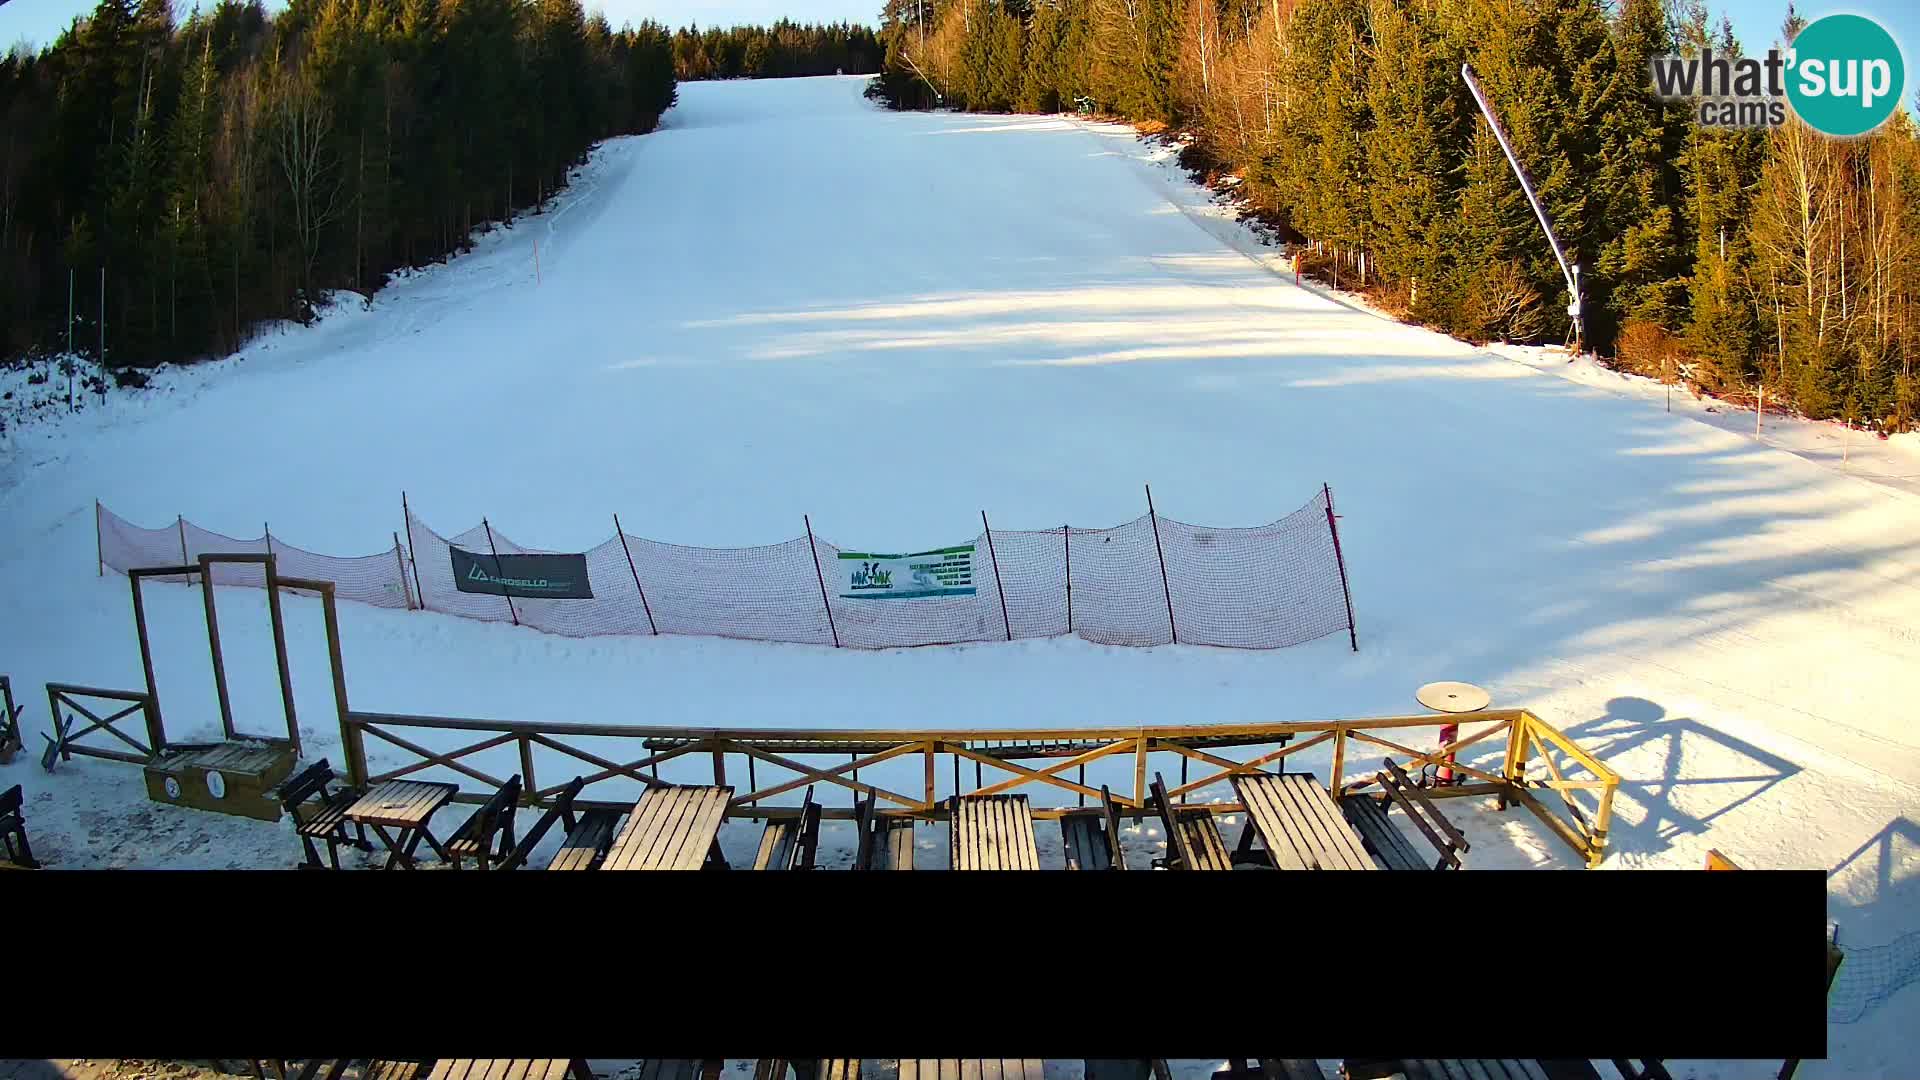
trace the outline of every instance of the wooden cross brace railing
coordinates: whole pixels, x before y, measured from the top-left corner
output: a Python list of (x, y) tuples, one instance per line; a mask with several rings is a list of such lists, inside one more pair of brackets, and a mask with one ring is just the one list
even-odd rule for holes
[[(114, 726), (117, 722), (139, 712), (147, 723), (149, 739), (153, 737), (153, 726), (148, 697), (137, 692), (85, 687), (67, 684), (49, 683), (47, 687), (49, 705), (60, 755), (67, 760), (75, 753), (144, 765), (155, 753), (155, 747), (140, 742)], [(133, 753), (99, 747), (73, 745), (78, 739), (96, 731), (105, 731), (133, 749)], [(81, 697), (128, 703), (125, 708), (103, 717), (90, 709), (80, 701)], [(76, 731), (66, 731), (60, 719), (63, 707), (91, 721), (88, 725)]]

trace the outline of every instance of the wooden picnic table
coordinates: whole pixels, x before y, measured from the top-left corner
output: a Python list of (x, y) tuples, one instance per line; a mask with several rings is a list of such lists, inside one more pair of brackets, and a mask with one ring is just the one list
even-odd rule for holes
[(1249, 816), (1234, 857), (1238, 861), (1252, 856), (1252, 841), (1256, 833), (1275, 869), (1354, 870), (1379, 870), (1359, 836), (1345, 819), (1337, 805), (1310, 773), (1275, 774), (1259, 773), (1232, 776), (1231, 781)]
[(636, 803), (623, 831), (616, 837), (602, 864), (602, 870), (698, 870), (706, 868), (729, 869), (716, 838), (734, 791), (733, 787), (663, 785), (649, 788)]
[[(459, 789), (454, 784), (411, 780), (390, 780), (375, 787), (355, 801), (344, 813), (348, 820), (371, 827), (391, 853), (384, 868), (391, 869), (398, 865), (406, 869), (416, 869), (413, 854), (422, 838), (443, 860), (448, 858), (445, 847), (429, 832), (428, 823), (435, 811), (452, 799)], [(389, 826), (400, 830), (397, 837), (387, 831)]]
[(957, 870), (1039, 870), (1038, 854), (1028, 797), (1021, 794), (960, 797), (951, 811), (951, 867)]
[(575, 1080), (591, 1080), (592, 1074), (581, 1059), (439, 1059), (435, 1064), (427, 1080), (565, 1080), (570, 1070), (574, 1070)]
[(899, 1060), (899, 1080), (1042, 1080), (1042, 1061), (1038, 1059), (909, 1060)]

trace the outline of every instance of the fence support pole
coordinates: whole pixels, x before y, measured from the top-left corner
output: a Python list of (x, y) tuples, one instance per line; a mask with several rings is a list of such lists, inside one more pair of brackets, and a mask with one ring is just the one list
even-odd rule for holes
[(104, 577), (104, 560), (101, 527), (101, 505), (96, 498), (95, 526), (96, 530), (96, 548), (98, 576)]
[[(981, 515), (990, 555), (990, 561), (994, 569), (996, 584), (1003, 615), (1003, 625), (1006, 635), (1006, 640), (1011, 641), (1010, 620), (1007, 609), (1004, 593), (1004, 588), (997, 562), (997, 557), (986, 515), (983, 509)], [(958, 788), (958, 783), (956, 778), (956, 791)]]
[(1065, 582), (1066, 600), (1067, 632), (1070, 636), (1073, 631), (1072, 615), (1070, 527), (1064, 523), (1062, 527), (1063, 539), (1063, 550), (1065, 554)]
[(652, 634), (658, 636), (658, 631), (644, 593), (644, 589), (640, 583), (630, 551), (626, 542), (624, 533), (616, 512), (613, 516), (616, 527), (616, 533), (620, 540), (637, 590), (642, 601)]
[(1341, 547), (1337, 530), (1337, 526), (1329, 484), (1323, 483), (1323, 493), (1326, 499), (1326, 514), (1336, 556), (1336, 562), (1340, 575), (1349, 626), (1350, 644), (1353, 651), (1357, 652), (1357, 634), (1355, 628), (1349, 586)]
[(420, 586), (414, 542), (411, 532), (411, 515), (406, 494), (403, 490), (403, 516), (407, 534), (408, 559), (412, 562), (415, 588), (415, 593), (419, 600), (419, 606), (423, 611), (426, 607), (424, 593)]
[(815, 567), (823, 602), (835, 648), (841, 647), (824, 584), (824, 577), (819, 565), (816, 543), (810, 524), (810, 518), (803, 514), (803, 518), (809, 543), (809, 553)]
[[(483, 526), (488, 537), (490, 549), (495, 559), (495, 574), (500, 575), (500, 565), (498, 561), (498, 554), (488, 521), (483, 516)], [(509, 607), (511, 617), (514, 625), (518, 626), (517, 613), (510, 594), (511, 587), (503, 584), (503, 595)]]
[(182, 566), (191, 565), (192, 561), (187, 554), (187, 545), (184, 533), (184, 520), (183, 515), (177, 515), (177, 524), (182, 554)]
[(1171, 633), (1174, 643), (1178, 643), (1177, 627), (1175, 623), (1163, 550), (1157, 524), (1157, 515), (1151, 497), (1150, 485), (1146, 485), (1146, 492), (1149, 509), (1150, 522), (1152, 525), (1163, 584), (1163, 593), (1165, 597)]
[(396, 560), (399, 579), (408, 610), (413, 610), (415, 606), (413, 595), (408, 593), (406, 582), (407, 576), (405, 558), (398, 532), (392, 534), (394, 539)]

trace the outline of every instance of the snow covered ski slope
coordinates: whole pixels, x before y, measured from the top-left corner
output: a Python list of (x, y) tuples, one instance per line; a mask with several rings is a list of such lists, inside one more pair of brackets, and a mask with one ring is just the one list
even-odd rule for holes
[[(390, 547), (404, 489), (422, 518), (453, 532), (485, 516), (521, 543), (574, 551), (605, 539), (616, 511), (629, 531), (684, 544), (738, 545), (787, 539), (807, 513), (824, 536), (867, 550), (918, 550), (973, 537), (984, 507), (998, 529), (1110, 524), (1139, 516), (1143, 481), (1168, 517), (1226, 525), (1271, 521), (1328, 481), (1337, 496), (1361, 642), (1355, 655), (1342, 634), (1281, 652), (1105, 648), (1070, 639), (880, 653), (669, 637), (576, 641), (419, 613), (344, 608), (346, 668), (358, 708), (537, 719), (565, 699), (572, 720), (836, 726), (1193, 722), (1407, 712), (1424, 681), (1466, 679), (1570, 732), (1622, 774), (1608, 867), (1697, 868), (1710, 846), (1749, 866), (1826, 868), (1843, 942), (1879, 945), (1920, 925), (1920, 500), (1610, 391), (1569, 381), (1298, 288), (1266, 267), (1233, 222), (1129, 130), (1056, 118), (886, 114), (862, 100), (858, 78), (687, 84), (663, 131), (605, 145), (550, 210), (480, 239), (477, 252), (343, 307), (316, 328), (264, 336), (242, 359), (174, 377), (144, 405), (20, 436), (0, 496), (0, 665), (44, 728), (43, 681), (140, 686), (125, 580), (95, 575), (92, 500), (149, 527), (184, 516), (204, 527), (347, 556)], [(38, 852), (53, 865), (281, 865), (293, 851), (290, 834), (147, 804), (126, 767), (79, 759), (53, 776), (17, 762), (0, 779), (27, 784)], [(197, 591), (154, 586), (158, 672), (173, 737), (207, 733), (216, 718)], [(1920, 1035), (1893, 1022), (1920, 1001), (1912, 986), (1859, 1023), (1831, 1027), (1833, 1059), (1800, 1075), (1892, 1075), (1920, 1055)], [(278, 703), (260, 595), (232, 589), (220, 601), (237, 713), (274, 718)], [(1522, 815), (1466, 812), (1475, 867), (1574, 866), (1566, 851)], [(296, 599), (289, 636), (310, 756), (338, 754), (317, 619)]]

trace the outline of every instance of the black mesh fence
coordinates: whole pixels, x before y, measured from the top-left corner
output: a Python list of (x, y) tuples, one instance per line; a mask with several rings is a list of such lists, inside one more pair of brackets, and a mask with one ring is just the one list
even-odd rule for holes
[[(965, 544), (915, 557), (940, 561), (944, 581), (963, 585), (900, 598), (859, 591), (860, 569), (893, 557), (844, 550), (814, 535), (754, 548), (696, 548), (620, 534), (584, 553), (593, 599), (547, 599), (461, 591), (453, 575), (451, 548), (487, 555), (551, 553), (520, 545), (487, 523), (446, 538), (407, 511), (405, 547), (355, 559), (324, 556), (290, 547), (275, 537), (238, 540), (185, 523), (145, 530), (97, 508), (102, 566), (118, 570), (189, 563), (202, 552), (273, 551), (280, 575), (336, 581), (339, 597), (389, 607), (415, 607), (483, 621), (514, 622), (564, 636), (678, 634), (879, 648), (1076, 635), (1101, 644), (1147, 646), (1176, 642), (1246, 648), (1279, 648), (1353, 628), (1328, 491), (1324, 490), (1305, 506), (1274, 523), (1253, 528), (1206, 528), (1151, 514), (1115, 527), (990, 531)], [(258, 566), (218, 566), (215, 584), (261, 586), (264, 578)]]
[(1920, 931), (1913, 931), (1885, 945), (1864, 947), (1846, 947), (1843, 952), (1844, 957), (1828, 997), (1828, 1022), (1846, 1024), (1856, 1022), (1910, 984), (1920, 980)]

